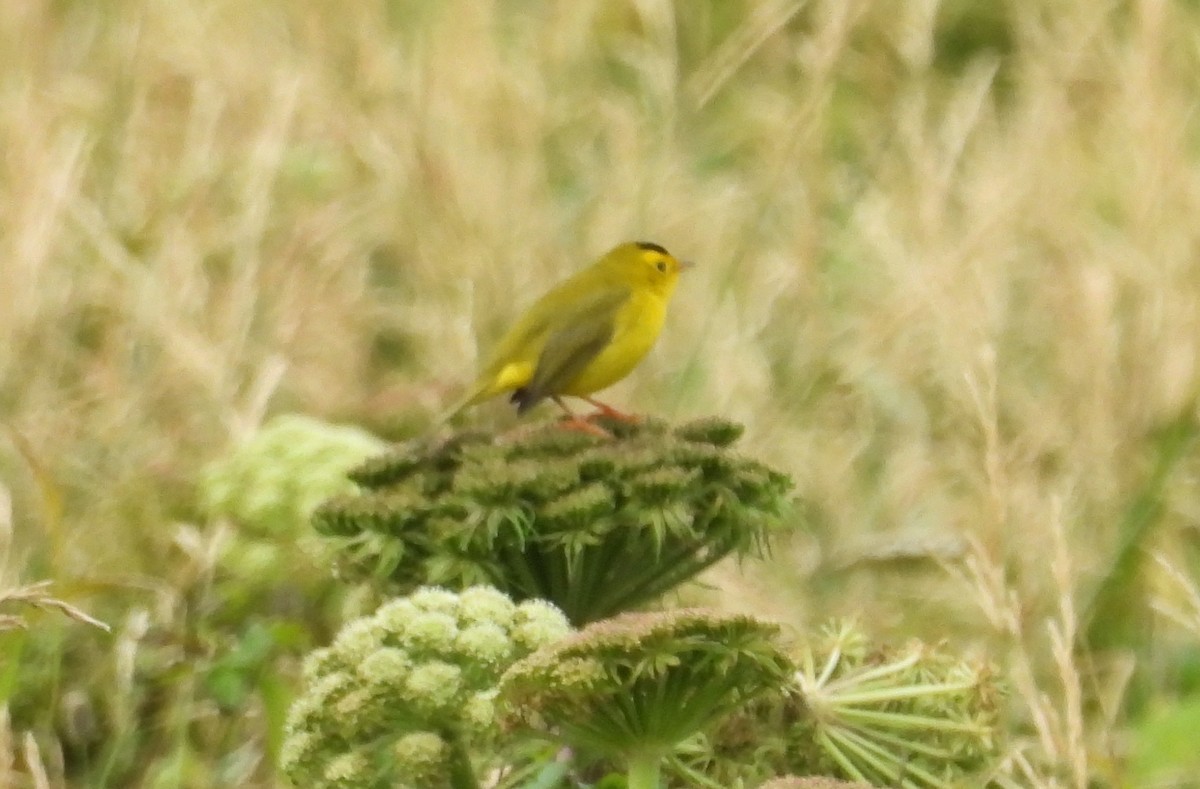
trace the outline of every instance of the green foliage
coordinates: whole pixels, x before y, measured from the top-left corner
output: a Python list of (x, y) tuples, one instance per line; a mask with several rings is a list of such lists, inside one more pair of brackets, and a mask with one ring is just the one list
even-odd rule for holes
[(468, 744), (486, 755), (495, 738), (496, 681), (513, 662), (570, 631), (565, 618), (551, 606), (537, 600), (516, 604), (495, 589), (474, 586), (458, 594), (430, 587), (386, 603), (370, 615), (346, 624), (329, 647), (312, 652), (305, 661), (304, 690), (290, 710), (280, 764), (298, 787), (371, 787), (401, 781), (404, 786), (436, 789), (474, 784)]
[(1200, 696), (1194, 695), (1180, 699), (1164, 702), (1151, 706), (1141, 718), (1133, 722), (1131, 734), (1128, 786), (1187, 786), (1186, 781), (1200, 774), (1200, 751), (1196, 746), (1196, 734), (1200, 729)]
[(542, 649), (514, 665), (503, 677), (501, 691), (506, 727), (531, 731), (626, 762), (630, 768), (630, 787), (656, 784), (639, 782), (638, 775), (657, 775), (658, 763), (692, 735), (715, 725), (724, 717), (757, 698), (781, 690), (794, 668), (776, 640), (779, 628), (751, 617), (698, 609), (679, 609), (664, 612), (625, 614), (590, 625), (566, 639)]
[(946, 650), (913, 641), (900, 649), (882, 649), (852, 625), (831, 625), (800, 652), (794, 683), (776, 696), (761, 701), (726, 723), (708, 742), (707, 758), (693, 758), (691, 765), (728, 772), (730, 763), (748, 763), (768, 774), (828, 775), (885, 786), (900, 785), (914, 789), (940, 789), (979, 784), (978, 776), (998, 760), (1003, 729), (999, 715), (1000, 685), (992, 666), (965, 659)]
[[(294, 415), (274, 418), (228, 455), (209, 462), (198, 484), (199, 510), (230, 522), (172, 526), (170, 531), (182, 549), (164, 560), (159, 570), (171, 583), (131, 577), (101, 578), (82, 587), (101, 600), (97, 606), (113, 624), (114, 635), (98, 639), (87, 631), (40, 627), (30, 633), (22, 655), (6, 644), (5, 675), (14, 687), (8, 702), (16, 726), (58, 738), (69, 783), (104, 785), (171, 785), (198, 786), (238, 784), (273, 772), (293, 679), (289, 672), (297, 657), (344, 617), (350, 590), (333, 580), (308, 548), (319, 542), (306, 531), (311, 510), (323, 499), (350, 486), (345, 470), (381, 449), (384, 443), (364, 432)], [(79, 619), (83, 613), (59, 601), (55, 607)], [(262, 753), (253, 761), (243, 758), (245, 744)], [(33, 597), (32, 602), (45, 607), (55, 602)]]
[[(213, 596), (211, 623), (239, 630), (234, 651), (241, 654), (246, 645), (244, 638), (266, 628), (276, 631), (293, 627), (308, 630), (319, 640), (349, 614), (340, 610), (362, 591), (330, 577), (326, 544), (311, 533), (309, 522), (316, 507), (331, 496), (354, 488), (345, 475), (349, 469), (383, 450), (387, 443), (356, 427), (331, 424), (309, 416), (290, 414), (273, 417), (229, 453), (207, 463), (197, 491), (205, 514), (228, 521), (232, 528), (218, 532), (218, 586), (206, 590)], [(228, 671), (220, 670), (205, 684), (224, 693), (237, 684)]]
[[(1179, 465), (1194, 454), (1198, 428), (1194, 415), (1188, 412), (1164, 425), (1152, 436), (1148, 447), (1153, 459), (1151, 469), (1139, 483), (1119, 521), (1120, 542), (1094, 589), (1082, 617), (1086, 627), (1081, 633), (1081, 645), (1097, 651), (1121, 649), (1131, 650), (1144, 649), (1149, 641), (1151, 620), (1147, 590), (1151, 562), (1147, 548), (1152, 545), (1166, 513), (1166, 497), (1171, 480), (1180, 470)], [(1147, 688), (1135, 686), (1132, 700), (1134, 707), (1144, 701)], [(1145, 677), (1138, 676), (1139, 686)]]
[(290, 414), (274, 417), (231, 453), (210, 464), (201, 478), (201, 499), (208, 513), (233, 518), (253, 533), (265, 535), (292, 534), (304, 525), (321, 501), (351, 488), (345, 477), (347, 470), (385, 449), (383, 441), (357, 428), (333, 425), (310, 417)]
[(1013, 48), (1014, 31), (1003, 3), (980, 3), (969, 0), (946, 0), (938, 5), (938, 26), (935, 32), (935, 65), (943, 71), (954, 72), (960, 70), (981, 56), (999, 57), (1010, 54)]
[(364, 492), (336, 498), (316, 510), (317, 530), (336, 540), (344, 569), (384, 579), (400, 593), (420, 584), (462, 585), (486, 581), (518, 599), (545, 598), (561, 608), (577, 626), (651, 602), (726, 556), (763, 547), (769, 533), (780, 526), (791, 484), (787, 476), (727, 449), (741, 432), (740, 426), (720, 419), (704, 419), (672, 429), (654, 421), (637, 426), (605, 423), (617, 435), (612, 441), (543, 425), (518, 436), (463, 432), (435, 446), (412, 446), (369, 461), (350, 474)]

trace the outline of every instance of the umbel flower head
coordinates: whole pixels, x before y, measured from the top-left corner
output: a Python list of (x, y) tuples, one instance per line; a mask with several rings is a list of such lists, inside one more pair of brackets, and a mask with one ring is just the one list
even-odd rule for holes
[(469, 745), (485, 743), (494, 732), (496, 682), (511, 663), (570, 632), (562, 613), (541, 600), (516, 604), (494, 588), (474, 587), (457, 594), (429, 587), (383, 605), (372, 615), (347, 623), (330, 646), (311, 653), (305, 663), (304, 690), (290, 709), (280, 765), (298, 787), (371, 787), (403, 780), (403, 786), (437, 788), (456, 785), (449, 777), (473, 771), (467, 755)]
[(742, 750), (753, 749), (759, 767), (770, 772), (837, 776), (874, 785), (929, 789), (988, 785), (979, 776), (994, 765), (999, 756), (998, 683), (992, 668), (913, 640), (901, 649), (882, 649), (869, 645), (865, 636), (851, 624), (839, 623), (826, 627), (819, 638), (801, 652), (791, 692), (762, 702), (728, 721), (714, 737), (714, 749), (729, 759)]
[(660, 762), (689, 737), (711, 726), (757, 697), (778, 691), (787, 681), (794, 667), (775, 640), (779, 627), (749, 617), (700, 609), (681, 609), (655, 613), (632, 613), (593, 623), (569, 637), (543, 648), (511, 667), (500, 683), (505, 727), (536, 732), (625, 762), (629, 767), (629, 788), (656, 787)]
[(347, 471), (386, 448), (384, 441), (357, 428), (333, 425), (300, 415), (281, 415), (270, 420), (247, 441), (230, 454), (208, 466), (201, 480), (201, 494), (208, 513), (233, 518), (261, 535), (292, 532), (307, 522), (319, 504), (330, 497), (353, 488), (345, 476)]
[(576, 626), (632, 609), (655, 599), (731, 553), (744, 553), (764, 545), (768, 531), (780, 524), (791, 482), (786, 476), (728, 449), (741, 433), (740, 425), (708, 418), (671, 429), (656, 421), (634, 426), (605, 421), (616, 438), (602, 439), (546, 425), (517, 437), (463, 432), (435, 447), (405, 449), (368, 462), (351, 474), (363, 492), (330, 500), (316, 512), (318, 531), (340, 541), (343, 568), (389, 579), (400, 592), (419, 584), (461, 586), (485, 581), (520, 599), (542, 598), (556, 603)]

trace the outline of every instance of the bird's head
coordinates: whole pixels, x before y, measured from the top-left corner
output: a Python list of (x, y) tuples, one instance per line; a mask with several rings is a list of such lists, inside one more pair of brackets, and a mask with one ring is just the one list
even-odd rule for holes
[(625, 243), (615, 248), (605, 256), (605, 260), (619, 279), (635, 288), (645, 288), (664, 298), (669, 298), (675, 287), (679, 274), (692, 265), (677, 259), (661, 246), (655, 243), (642, 241)]

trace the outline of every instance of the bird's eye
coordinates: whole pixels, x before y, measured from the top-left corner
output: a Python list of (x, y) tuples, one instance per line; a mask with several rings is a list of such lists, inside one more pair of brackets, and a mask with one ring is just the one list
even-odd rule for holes
[(657, 270), (661, 273), (667, 273), (667, 264), (665, 260), (660, 260), (656, 265)]

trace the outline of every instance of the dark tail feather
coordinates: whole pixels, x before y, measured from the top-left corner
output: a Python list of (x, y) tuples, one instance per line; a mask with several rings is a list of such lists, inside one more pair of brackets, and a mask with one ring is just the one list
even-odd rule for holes
[(516, 405), (518, 415), (523, 414), (543, 399), (543, 396), (525, 387), (514, 390), (510, 398), (510, 402)]

